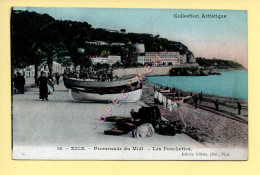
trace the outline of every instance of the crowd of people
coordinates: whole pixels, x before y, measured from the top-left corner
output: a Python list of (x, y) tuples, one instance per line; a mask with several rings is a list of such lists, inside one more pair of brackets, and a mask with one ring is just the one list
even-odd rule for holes
[[(49, 100), (48, 98), (48, 94), (52, 93), (54, 91), (54, 87), (55, 81), (58, 86), (60, 82), (60, 74), (58, 73), (53, 73), (55, 74), (48, 73), (48, 75), (46, 75), (46, 73), (42, 71), (36, 81), (36, 84), (39, 88), (39, 99), (44, 100)], [(102, 69), (98, 71), (93, 71), (91, 72), (87, 69), (86, 69), (79, 73), (77, 72), (72, 72), (69, 70), (65, 70), (64, 75), (68, 77), (86, 80), (87, 79), (91, 79), (89, 78), (95, 79), (98, 81), (113, 81), (113, 70), (110, 68), (107, 70)], [(12, 82), (13, 84), (13, 88), (15, 93), (19, 93), (24, 94), (25, 80), (24, 76), (22, 76), (20, 72), (18, 72), (14, 74)]]
[(110, 67), (108, 70), (102, 69), (101, 69), (98, 71), (90, 71), (87, 69), (82, 70), (84, 71), (78, 72), (71, 72), (70, 70), (66, 70), (64, 73), (65, 76), (78, 79), (83, 79), (85, 81), (87, 79), (96, 79), (98, 81), (113, 81), (113, 71)]
[[(38, 78), (37, 77), (36, 84), (39, 88), (39, 99), (44, 100), (48, 100), (48, 94), (49, 94), (54, 91), (54, 76), (58, 86), (60, 77), (59, 73), (51, 74), (49, 73), (47, 77), (46, 74), (43, 70)], [(23, 75), (22, 76), (20, 72), (16, 72), (12, 78), (12, 82), (14, 93), (17, 93), (24, 94), (25, 90), (25, 79)]]
[(22, 76), (20, 72), (16, 72), (18, 73), (14, 74), (13, 79), (13, 87), (16, 93), (19, 93), (24, 94), (25, 79), (24, 76)]

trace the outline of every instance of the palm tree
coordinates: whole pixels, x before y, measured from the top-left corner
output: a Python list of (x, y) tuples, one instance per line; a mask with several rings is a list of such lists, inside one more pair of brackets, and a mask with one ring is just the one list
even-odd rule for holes
[(54, 46), (57, 40), (57, 30), (55, 30), (55, 19), (46, 14), (41, 15), (34, 12), (22, 11), (12, 11), (11, 25), (12, 29), (12, 63), (22, 62), (27, 65), (34, 64), (35, 66), (35, 83), (38, 76), (38, 66), (49, 53), (48, 53)]

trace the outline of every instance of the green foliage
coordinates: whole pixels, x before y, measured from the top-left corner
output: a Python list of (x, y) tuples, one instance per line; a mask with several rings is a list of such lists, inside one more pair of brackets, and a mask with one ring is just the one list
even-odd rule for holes
[(94, 65), (93, 64), (93, 68), (96, 70), (105, 69), (107, 70), (109, 68), (109, 64), (105, 63), (104, 64), (98, 63)]
[(119, 30), (124, 33), (127, 31), (124, 29)]
[[(46, 14), (39, 14), (34, 12), (22, 11), (13, 11), (11, 20), (12, 36), (11, 40), (12, 44), (11, 51), (12, 49), (12, 65), (19, 67), (24, 67), (31, 64), (39, 65), (42, 62), (47, 60), (50, 65), (54, 59), (60, 57), (59, 52), (63, 56), (69, 56), (70, 60), (58, 61), (67, 66), (71, 64), (76, 65), (74, 66), (80, 65), (84, 67), (88, 67), (92, 64), (88, 56), (96, 56), (112, 54), (115, 55), (120, 55), (123, 63), (128, 67), (133, 65), (135, 57), (135, 48), (133, 43), (143, 43), (147, 52), (152, 51), (173, 51), (180, 52), (180, 54), (191, 54), (187, 47), (180, 42), (170, 41), (164, 38), (160, 38), (160, 35), (154, 36), (150, 34), (130, 33), (126, 33), (126, 29), (121, 29), (121, 32), (111, 32), (105, 29), (99, 28), (92, 28), (92, 26), (86, 22), (78, 22), (67, 20), (63, 21), (57, 20)], [(95, 45), (87, 44), (86, 41), (103, 41), (109, 43), (117, 42), (126, 44), (123, 46)], [(83, 53), (79, 53), (77, 48), (82, 48), (86, 51)]]
[(11, 20), (11, 40), (12, 44), (11, 48), (12, 56), (12, 65), (19, 67), (23, 67), (30, 64), (35, 64), (37, 65), (41, 63), (43, 58), (46, 57), (47, 53), (54, 49), (54, 45), (57, 41), (56, 33), (58, 32), (54, 26), (54, 19), (48, 15), (45, 14), (41, 15), (34, 12), (26, 12), (16, 11), (12, 13)]
[(113, 67), (111, 68), (119, 68), (123, 66), (121, 63), (117, 62), (111, 66)]

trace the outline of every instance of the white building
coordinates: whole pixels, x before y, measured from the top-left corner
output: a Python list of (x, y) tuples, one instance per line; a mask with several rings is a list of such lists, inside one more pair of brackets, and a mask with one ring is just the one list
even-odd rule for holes
[(68, 66), (66, 70), (72, 72), (76, 72), (74, 71), (79, 72), (80, 72), (80, 65), (78, 65), (75, 69), (75, 66), (73, 65), (69, 65), (71, 66)]
[(117, 62), (121, 63), (121, 56), (111, 55), (109, 55), (108, 58), (108, 64), (111, 65), (115, 64)]
[(93, 57), (89, 58), (91, 59), (93, 65), (94, 65), (98, 63), (103, 64), (107, 64), (112, 65), (116, 63), (117, 62), (121, 63), (121, 56), (111, 55), (107, 56), (109, 57)]
[(115, 43), (111, 43), (111, 46), (125, 46), (125, 43), (113, 42)]
[(100, 45), (101, 46), (106, 45), (110, 45), (106, 42), (102, 41), (91, 41), (93, 42), (89, 41), (84, 42), (87, 44), (96, 45)]
[(90, 58), (91, 60), (93, 65), (98, 64), (96, 63), (104, 64), (108, 64), (108, 58), (106, 57), (92, 57)]
[[(23, 74), (25, 78), (34, 77), (35, 73), (35, 67), (34, 65), (30, 65), (23, 69), (17, 70), (16, 69), (15, 73), (18, 72), (22, 73), (22, 76)], [(53, 69), (52, 73), (56, 73), (63, 74), (65, 68), (60, 64), (54, 61), (53, 62), (52, 71)], [(49, 72), (49, 71), (48, 67), (46, 63), (44, 63), (39, 66), (38, 67), (38, 74), (39, 76), (42, 71), (46, 73), (47, 76)]]
[(60, 64), (54, 61), (53, 62), (53, 66), (52, 67), (53, 71), (51, 72), (56, 73), (63, 74), (65, 68)]
[(135, 49), (135, 53), (141, 54), (142, 52), (142, 54), (145, 53), (145, 45), (141, 43), (135, 43), (137, 44), (132, 44), (134, 45), (136, 50)]
[(35, 66), (33, 65), (31, 65), (27, 67), (24, 69), (24, 77), (26, 78), (30, 77), (34, 77), (35, 73), (35, 68), (34, 70)]
[(170, 62), (173, 65), (183, 64), (186, 63), (186, 55), (180, 55), (179, 52), (146, 52), (144, 56), (139, 56), (137, 57), (138, 61), (136, 62), (143, 64), (143, 65), (147, 63), (149, 64), (156, 65), (163, 65), (161, 64), (165, 63), (165, 65), (169, 65)]

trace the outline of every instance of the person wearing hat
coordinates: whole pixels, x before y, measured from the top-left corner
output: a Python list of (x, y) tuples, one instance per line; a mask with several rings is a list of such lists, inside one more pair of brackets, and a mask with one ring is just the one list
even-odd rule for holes
[(44, 72), (42, 70), (41, 75), (40, 77), (39, 77), (37, 81), (38, 81), (39, 87), (39, 99), (42, 99), (42, 102), (44, 99), (48, 100), (48, 92), (47, 81), (48, 81), (47, 77), (46, 77)]

